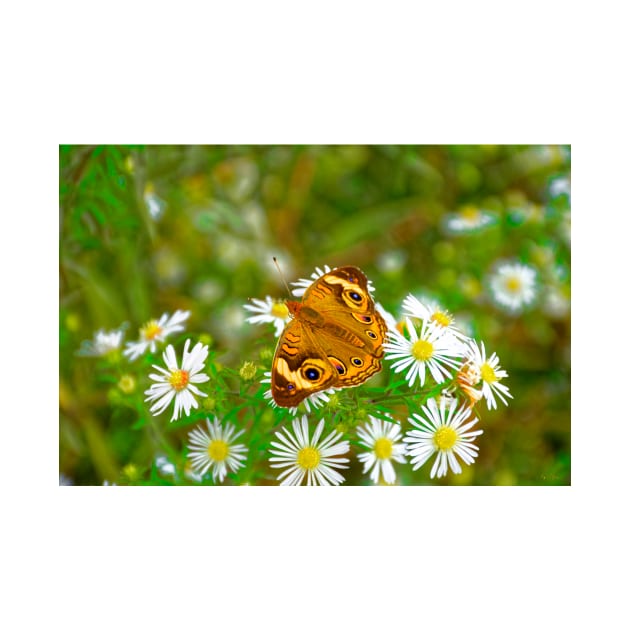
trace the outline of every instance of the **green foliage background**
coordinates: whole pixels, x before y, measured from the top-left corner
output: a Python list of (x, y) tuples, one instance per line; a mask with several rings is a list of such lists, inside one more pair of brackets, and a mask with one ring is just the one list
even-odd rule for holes
[[(165, 312), (190, 309), (186, 332), (171, 338), (179, 355), (186, 336), (210, 335), (212, 353), (207, 372), (214, 378), (205, 387), (219, 416), (244, 427), (248, 419), (220, 391), (210, 392), (222, 371), (237, 370), (248, 359), (265, 369), (276, 342), (271, 329), (244, 323), (247, 298), (287, 297), (271, 259), (276, 255), (289, 282), (310, 275), (316, 266), (358, 265), (376, 286), (375, 298), (396, 316), (407, 293), (434, 297), (492, 351), (498, 352), (514, 401), (493, 411), (480, 407), (479, 459), (460, 475), (448, 475), (440, 484), (570, 484), (570, 312), (546, 308), (545, 299), (551, 290), (570, 298), (569, 193), (555, 190), (552, 182), (570, 176), (570, 147), (561, 146), (60, 146), (60, 473), (75, 484), (128, 483), (166, 483), (153, 464), (164, 443), (170, 444), (172, 457), (182, 461), (187, 433), (198, 420), (169, 423), (170, 413), (151, 419), (147, 407), (133, 403), (117, 384), (121, 375), (129, 371), (123, 357), (114, 365), (97, 358), (76, 356), (82, 341), (91, 338), (98, 328), (113, 329), (128, 321), (125, 341), (136, 339), (139, 326)], [(492, 304), (485, 283), (494, 263), (515, 258), (537, 268), (540, 299), (520, 316), (507, 313)], [(497, 223), (471, 235), (453, 235), (443, 228), (446, 215), (468, 205), (489, 209), (500, 217)], [(397, 465), (401, 483), (428, 483), (428, 464), (416, 474)], [(352, 452), (347, 484), (370, 484)], [(150, 216), (147, 194), (159, 197), (164, 208), (158, 219)], [(264, 408), (261, 431), (274, 431), (274, 411)], [(132, 368), (147, 373), (158, 356), (140, 358)], [(255, 483), (274, 483), (273, 476), (250, 478)], [(135, 397), (150, 384), (139, 377)]]

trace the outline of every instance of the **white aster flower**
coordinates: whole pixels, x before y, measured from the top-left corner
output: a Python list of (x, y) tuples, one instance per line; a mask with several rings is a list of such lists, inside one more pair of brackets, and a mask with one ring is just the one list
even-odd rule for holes
[(438, 328), (441, 328), (461, 340), (467, 340), (468, 338), (455, 324), (452, 316), (436, 302), (431, 302), (423, 303), (410, 293), (403, 301), (403, 315), (423, 320), (433, 325)]
[(184, 330), (183, 322), (190, 316), (190, 311), (185, 311), (177, 310), (173, 315), (169, 317), (168, 313), (164, 313), (159, 320), (151, 320), (140, 328), (140, 339), (135, 342), (128, 342), (123, 353), (126, 356), (132, 361), (144, 353), (149, 348), (151, 353), (156, 352), (156, 343), (165, 341), (166, 337), (172, 333)]
[(369, 420), (364, 427), (357, 427), (357, 434), (360, 440), (360, 444), (369, 450), (358, 455), (358, 460), (364, 464), (363, 473), (370, 471), (370, 478), (374, 484), (378, 483), (380, 474), (386, 484), (393, 484), (397, 478), (392, 462), (406, 463), (405, 455), (406, 449), (404, 444), (399, 443), (402, 436), (400, 424), (386, 421), (369, 416)]
[(271, 297), (267, 296), (264, 301), (258, 299), (252, 298), (252, 304), (245, 304), (243, 308), (256, 314), (245, 319), (246, 321), (253, 324), (273, 323), (275, 327), (275, 336), (279, 337), (284, 329), (286, 324), (290, 319), (289, 309), (284, 301), (273, 300)]
[(191, 340), (187, 338), (184, 348), (181, 367), (179, 369), (173, 345), (168, 345), (163, 354), (163, 359), (167, 369), (154, 365), (153, 366), (160, 374), (150, 374), (149, 378), (156, 381), (145, 393), (145, 402), (156, 401), (150, 410), (153, 415), (159, 415), (170, 403), (174, 399), (175, 403), (171, 421), (178, 419), (183, 411), (186, 416), (190, 415), (191, 408), (197, 408), (198, 404), (193, 394), (200, 396), (208, 396), (196, 387), (193, 383), (202, 383), (208, 381), (210, 377), (201, 373), (208, 355), (208, 346), (198, 342), (189, 353), (188, 348)]
[(410, 336), (409, 340), (397, 331), (390, 331), (389, 336), (389, 341), (383, 344), (386, 360), (395, 361), (392, 365), (392, 369), (397, 373), (407, 369), (406, 378), (411, 388), (417, 378), (423, 387), (425, 380), (427, 367), (436, 383), (441, 383), (452, 376), (448, 368), (458, 368), (461, 363), (460, 358), (463, 354), (463, 345), (451, 334), (446, 329), (436, 327), (424, 320), (421, 321), (421, 328), (419, 336), (411, 320), (407, 316), (406, 327)]
[(497, 216), (493, 213), (483, 209), (473, 206), (465, 206), (456, 212), (445, 215), (443, 225), (446, 231), (451, 234), (459, 234), (475, 232), (497, 222)]
[(478, 422), (477, 417), (465, 424), (462, 423), (472, 414), (471, 407), (462, 406), (458, 411), (456, 401), (448, 402), (446, 398), (442, 398), (439, 407), (434, 399), (430, 399), (426, 406), (422, 406), (424, 417), (415, 413), (408, 421), (416, 428), (407, 432), (403, 441), (407, 443), (407, 452), (411, 459), (413, 470), (418, 470), (435, 452), (437, 454), (430, 473), (430, 478), (446, 476), (449, 468), (456, 474), (463, 472), (456, 456), (460, 457), (466, 464), (472, 464), (477, 456), (478, 447), (472, 443), (475, 437), (484, 431), (468, 431)]
[(532, 302), (536, 295), (536, 271), (531, 267), (517, 262), (509, 263), (498, 264), (495, 272), (491, 274), (489, 282), (492, 298), (498, 306), (513, 311), (517, 311)]
[[(324, 269), (317, 267), (311, 275), (309, 279), (302, 278), (295, 282), (290, 283), (297, 288), (292, 291), (292, 294), (297, 297), (302, 297), (311, 284), (322, 276), (337, 268), (335, 267), (331, 269), (328, 265), (324, 265)], [(369, 279), (368, 281), (368, 291), (372, 294), (374, 291), (374, 287)]]
[(465, 366), (468, 381), (471, 386), (476, 386), (481, 383), (481, 394), (486, 400), (488, 409), (492, 409), (497, 407), (495, 398), (495, 394), (506, 406), (508, 403), (505, 397), (513, 398), (507, 386), (500, 382), (504, 378), (508, 376), (505, 370), (500, 369), (499, 359), (495, 352), (487, 359), (483, 340), (481, 343), (481, 350), (475, 341), (471, 340), (467, 346), (466, 353), (467, 359)]
[(164, 455), (158, 455), (155, 459), (155, 466), (161, 474), (171, 476), (175, 474), (176, 470), (174, 464)]
[(202, 428), (196, 427), (189, 434), (188, 456), (191, 460), (193, 470), (203, 475), (211, 468), (213, 481), (223, 482), (228, 472), (234, 472), (243, 466), (247, 448), (241, 444), (233, 443), (245, 431), (241, 430), (235, 433), (235, 427), (227, 422), (224, 429), (219, 421), (215, 416), (213, 424), (208, 417), (206, 421), (208, 432), (206, 433)]
[(566, 317), (570, 312), (570, 300), (568, 294), (568, 290), (560, 286), (551, 285), (545, 288), (543, 294), (544, 295), (543, 308), (544, 312), (550, 317), (554, 319), (560, 319)]
[(124, 330), (121, 328), (107, 332), (102, 329), (96, 332), (93, 340), (87, 340), (82, 342), (81, 347), (78, 353), (81, 356), (103, 356), (108, 354), (113, 351), (117, 350), (121, 345), (124, 334)]
[(339, 485), (344, 481), (344, 477), (335, 469), (347, 468), (348, 459), (337, 457), (349, 451), (349, 444), (347, 440), (339, 441), (343, 435), (334, 429), (320, 444), (319, 440), (324, 428), (324, 419), (320, 420), (311, 439), (309, 436), (309, 429), (307, 416), (303, 415), (301, 420), (296, 418), (292, 421), (293, 435), (285, 426), (284, 433), (278, 432), (274, 433), (279, 442), (271, 442), (272, 447), (270, 460), (272, 468), (286, 468), (278, 475), (278, 480), (282, 480), (280, 485), (300, 485), (306, 476), (306, 485)]
[[(314, 410), (324, 406), (329, 400), (329, 396), (335, 392), (337, 388), (329, 388), (329, 389), (311, 394), (311, 395), (301, 401), (304, 405), (305, 412), (309, 413)], [(265, 398), (274, 409), (279, 407), (273, 398), (271, 388), (269, 388), (263, 395)], [(267, 371), (263, 374), (264, 378), (260, 380), (262, 384), (271, 384), (271, 372)], [(299, 405), (287, 408), (291, 414), (295, 416), (297, 413)]]

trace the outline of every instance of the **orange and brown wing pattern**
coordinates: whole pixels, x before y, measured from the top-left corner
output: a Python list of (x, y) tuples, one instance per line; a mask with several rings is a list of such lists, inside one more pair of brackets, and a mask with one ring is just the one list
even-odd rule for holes
[(278, 343), (272, 368), (272, 395), (277, 405), (292, 407), (311, 394), (333, 387), (347, 387), (359, 385), (381, 369), (382, 346), (387, 328), (383, 319), (375, 309), (374, 303), (369, 293), (367, 277), (357, 267), (341, 267), (323, 275), (308, 288), (301, 303), (293, 302), (287, 303), (294, 317), (285, 329)]
[(295, 407), (305, 398), (319, 391), (327, 389), (336, 385), (337, 374), (318, 345), (314, 336), (300, 320), (294, 319), (288, 324), (279, 340), (273, 362), (271, 381), (273, 398), (279, 406), (288, 407)]

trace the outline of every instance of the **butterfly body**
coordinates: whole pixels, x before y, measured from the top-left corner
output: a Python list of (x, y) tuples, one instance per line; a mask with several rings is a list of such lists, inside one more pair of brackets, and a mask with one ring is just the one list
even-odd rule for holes
[(293, 407), (312, 394), (331, 388), (349, 387), (359, 385), (381, 369), (382, 347), (387, 327), (381, 315), (376, 311), (374, 303), (369, 293), (367, 279), (361, 270), (355, 267), (348, 266), (335, 269), (319, 277), (306, 291), (301, 302), (288, 301), (287, 306), (292, 316), (279, 339), (272, 365), (271, 390), (274, 401), (280, 406)]

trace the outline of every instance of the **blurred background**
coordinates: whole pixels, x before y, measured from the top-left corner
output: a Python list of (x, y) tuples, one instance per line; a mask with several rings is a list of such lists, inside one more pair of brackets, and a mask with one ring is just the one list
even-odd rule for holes
[[(78, 356), (82, 343), (100, 329), (111, 330), (127, 323), (125, 341), (137, 339), (139, 326), (165, 312), (188, 308), (187, 335), (209, 335), (218, 361), (237, 370), (245, 360), (257, 361), (261, 348), (276, 346), (272, 330), (246, 324), (243, 306), (250, 297), (287, 297), (271, 258), (275, 255), (288, 282), (309, 276), (317, 266), (359, 265), (376, 287), (375, 298), (396, 317), (407, 293), (440, 302), (466, 331), (498, 354), (514, 399), (493, 412), (481, 407), (480, 458), (461, 475), (450, 475), (443, 483), (525, 485), (570, 484), (570, 146), (298, 146), (60, 146), (60, 409), (59, 446), (60, 484), (158, 482), (151, 432), (143, 430), (142, 410), (125, 402), (124, 366), (112, 371), (94, 357)], [(501, 261), (521, 261), (536, 270), (536, 301), (515, 314), (493, 301), (488, 279)], [(347, 483), (370, 483), (355, 464)], [(186, 435), (166, 426), (177, 449)]]

